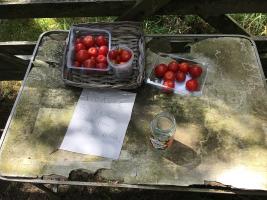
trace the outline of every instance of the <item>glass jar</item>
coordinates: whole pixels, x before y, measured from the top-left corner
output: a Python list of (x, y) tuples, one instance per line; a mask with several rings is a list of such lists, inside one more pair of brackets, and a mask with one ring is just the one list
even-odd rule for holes
[(176, 130), (176, 123), (175, 119), (173, 115), (167, 112), (164, 112), (157, 114), (152, 121), (150, 127), (151, 125), (151, 133), (150, 140), (154, 148), (159, 149), (165, 149), (171, 145), (173, 141), (173, 136)]

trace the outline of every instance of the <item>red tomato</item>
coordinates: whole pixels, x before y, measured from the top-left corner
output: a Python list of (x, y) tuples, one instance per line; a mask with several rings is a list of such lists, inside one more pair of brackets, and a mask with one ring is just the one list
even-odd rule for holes
[(185, 73), (178, 71), (175, 77), (177, 82), (181, 82), (185, 81), (186, 77)]
[(96, 62), (99, 63), (107, 63), (107, 60), (105, 56), (103, 55), (98, 55), (96, 58)]
[(89, 56), (93, 57), (97, 57), (98, 55), (98, 49), (96, 47), (92, 47), (88, 49), (88, 52)]
[(164, 77), (163, 77), (165, 81), (168, 80), (174, 81), (175, 79), (175, 75), (173, 71), (167, 71), (164, 75)]
[(81, 43), (82, 42), (82, 38), (76, 38), (75, 44), (76, 43)]
[(187, 90), (192, 92), (193, 91), (197, 91), (198, 89), (198, 85), (199, 87), (198, 81), (195, 79), (191, 79), (187, 81), (186, 84), (186, 88)]
[(91, 57), (90, 59), (94, 61), (95, 63), (96, 61), (96, 57)]
[(115, 59), (115, 63), (118, 64), (122, 63), (121, 62), (121, 56), (119, 55), (117, 55)]
[(85, 50), (86, 49), (84, 45), (81, 43), (76, 43), (75, 46), (75, 51), (78, 52), (80, 50)]
[(179, 64), (179, 71), (186, 73), (189, 72), (189, 64), (185, 62), (183, 62)]
[(96, 43), (99, 47), (102, 46), (106, 46), (107, 44), (107, 40), (104, 36), (100, 35), (101, 36), (96, 37)]
[(163, 88), (163, 92), (168, 93), (172, 93), (173, 92), (172, 89), (173, 87), (174, 89), (175, 85), (174, 81), (168, 80), (166, 81), (164, 81), (163, 85), (167, 87), (168, 88)]
[(156, 66), (154, 72), (156, 77), (161, 78), (162, 78), (167, 70), (168, 66), (167, 68), (167, 65), (164, 64), (160, 64)]
[(179, 66), (177, 62), (175, 61), (173, 61), (169, 63), (168, 66), (168, 70), (175, 72), (177, 72), (179, 70)]
[(118, 48), (117, 50), (119, 55), (120, 54), (121, 54), (123, 49), (122, 48)]
[(164, 81), (163, 85), (169, 88), (174, 88), (175, 86), (175, 85), (174, 81), (169, 80), (165, 80), (167, 81)]
[(89, 54), (88, 54), (87, 50), (81, 50), (77, 52), (76, 55), (76, 60), (80, 62), (82, 62), (89, 58)]
[(89, 35), (88, 35), (84, 37), (83, 40), (83, 44), (88, 48), (94, 46), (95, 43), (94, 38), (93, 36)]
[(88, 59), (83, 62), (83, 66), (86, 68), (95, 68), (96, 66), (96, 62), (92, 59)]
[(107, 67), (107, 63), (97, 63), (96, 66), (96, 68), (102, 69), (106, 69)]
[(108, 53), (109, 59), (113, 60), (116, 59), (116, 58), (118, 54), (117, 50), (113, 50), (109, 51), (109, 55)]
[(121, 53), (121, 61), (124, 62), (128, 62), (132, 56), (131, 52), (127, 50), (122, 50)]
[(201, 76), (202, 72), (202, 68), (198, 65), (192, 65), (189, 70), (189, 72), (192, 78), (199, 78), (197, 77)]
[(75, 68), (76, 67), (81, 67), (81, 66), (80, 62), (76, 61), (74, 63)]
[(103, 55), (106, 56), (108, 52), (108, 47), (106, 46), (100, 46), (98, 51), (99, 53), (99, 55)]

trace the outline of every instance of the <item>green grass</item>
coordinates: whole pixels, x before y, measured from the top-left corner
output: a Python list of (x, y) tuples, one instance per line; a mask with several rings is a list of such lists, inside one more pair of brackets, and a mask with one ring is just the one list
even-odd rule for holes
[[(52, 30), (59, 30), (57, 29), (67, 30), (72, 24), (94, 22), (108, 21), (112, 21), (116, 18), (112, 17), (84, 17), (82, 18), (48, 18), (32, 19), (10, 20), (4, 20), (0, 21), (0, 41), (23, 40), (36, 41), (40, 34), (45, 31)], [(152, 34), (178, 34), (189, 33), (193, 34), (208, 33), (217, 33), (217, 31), (211, 27), (199, 17), (194, 15), (189, 15), (187, 16), (154, 16), (144, 21), (143, 25), (145, 33)], [(233, 14), (232, 17), (236, 20), (246, 29), (250, 32), (255, 35), (267, 35), (267, 14)]]
[(95, 17), (93, 18), (48, 18), (32, 19), (6, 20), (0, 21), (0, 41), (22, 41), (20, 40), (36, 41), (41, 33), (45, 31), (54, 30), (67, 30), (73, 24), (93, 22), (106, 21), (111, 21), (115, 18), (109, 17)]
[[(15, 99), (17, 95), (17, 93), (21, 85), (21, 81), (0, 81), (0, 103), (3, 98), (6, 102), (13, 102)], [(1, 107), (1, 103), (0, 105)]]
[[(72, 24), (85, 23), (91, 22), (112, 21), (115, 19), (112, 17), (88, 17), (86, 18), (50, 18), (30, 19), (10, 20), (6, 20), (0, 21), (0, 41), (25, 40), (32, 41), (36, 41), (40, 34), (45, 31), (52, 30), (65, 30), (69, 29)], [(183, 17), (175, 16), (155, 16), (148, 19), (144, 21), (143, 25), (145, 33), (152, 34), (163, 34), (167, 33), (170, 34), (193, 33), (213, 33), (214, 29), (197, 16), (193, 16), (188, 16)]]
[[(218, 31), (213, 28), (199, 17), (195, 15), (188, 15), (186, 16), (155, 16), (150, 18), (144, 22), (144, 29), (146, 33), (156, 33), (161, 34), (165, 33), (174, 34), (182, 34), (189, 33), (193, 34), (208, 33), (218, 33)], [(267, 36), (267, 14), (256, 13), (258, 14), (234, 14), (230, 15), (242, 26), (249, 32), (255, 35), (263, 35)]]
[(199, 17), (195, 15), (188, 15), (186, 16), (156, 16), (149, 18), (150, 19), (144, 21), (144, 29), (146, 33), (153, 34), (184, 34), (189, 33), (193, 34), (204, 33), (212, 33), (216, 32), (215, 30)]
[(231, 15), (235, 20), (239, 22), (247, 31), (255, 35), (267, 35), (267, 14), (263, 14), (259, 13), (260, 14), (237, 14)]

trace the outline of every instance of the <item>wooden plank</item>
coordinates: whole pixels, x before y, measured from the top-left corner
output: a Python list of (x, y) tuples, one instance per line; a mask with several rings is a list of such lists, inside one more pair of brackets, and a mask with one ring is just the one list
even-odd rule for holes
[(139, 0), (132, 8), (128, 10), (123, 14), (119, 17), (118, 17), (117, 21), (131, 20), (135, 20), (140, 21), (151, 15), (152, 15), (162, 7), (168, 4), (171, 0), (160, 1), (156, 0)]
[(0, 53), (7, 53), (11, 55), (32, 55), (36, 42), (22, 41), (10, 41), (6, 42), (0, 42)]
[(13, 106), (14, 105), (10, 103), (8, 104), (4, 102), (1, 102), (0, 113), (0, 135), (1, 133), (1, 132), (5, 126), (7, 120), (10, 114), (10, 112)]
[(27, 60), (23, 60), (16, 57), (12, 55), (4, 54), (0, 53), (0, 81), (3, 80), (22, 80), (24, 76), (29, 62)]
[(259, 54), (260, 53), (267, 53), (267, 37), (265, 36), (255, 36), (251, 38), (255, 41)]
[(7, 71), (3, 73), (2, 71), (0, 74), (0, 81), (9, 81), (16, 80), (20, 81), (18, 80), (23, 80), (24, 76), (25, 76), (25, 72), (19, 71)]
[(257, 48), (260, 58), (263, 70), (265, 77), (266, 82), (267, 80), (267, 37), (265, 36), (256, 36), (252, 37), (252, 38), (256, 44)]
[(130, 8), (134, 5), (136, 1), (134, 0), (92, 0), (88, 1), (82, 0), (83, 1), (71, 0), (73, 1), (67, 0), (44, 0), (40, 1), (36, 0), (29, 1), (24, 0), (20, 1), (11, 1), (0, 3), (0, 19), (29, 18), (55, 17), (84, 17), (88, 16), (92, 17), (97, 16), (117, 16), (122, 14), (126, 10)]
[(257, 0), (204, 0), (198, 1), (200, 0), (172, 0), (169, 4), (163, 7), (156, 12), (157, 15), (168, 15), (172, 14), (179, 15), (198, 14), (207, 15), (218, 15), (222, 14), (241, 13), (266, 13), (267, 3), (267, 1)]
[[(34, 18), (43, 17), (68, 17), (91, 16), (119, 16), (135, 5), (136, 1), (134, 0), (92, 0), (88, 1), (84, 0), (79, 1), (77, 0), (33, 0), (29, 1), (25, 0), (13, 0), (8, 1), (1, 1), (0, 6), (0, 18), (4, 19), (13, 18)], [(195, 0), (167, 0), (169, 3), (156, 11), (156, 15), (168, 15), (172, 14), (179, 15), (195, 14), (218, 15), (228, 13), (245, 13), (266, 12), (267, 5), (267, 1), (257, 0), (202, 0), (203, 1)], [(159, 5), (166, 3), (163, 1), (153, 1)], [(149, 7), (153, 7), (153, 5), (149, 5)], [(150, 12), (148, 9), (146, 12)]]
[(5, 129), (0, 129), (0, 137), (1, 137), (4, 130)]
[(7, 102), (6, 100), (2, 99), (2, 102), (0, 98), (0, 137), (2, 133), (3, 132), (7, 121), (13, 106), (13, 103), (15, 102), (9, 101)]
[(0, 53), (0, 70), (9, 69), (19, 69), (23, 68), (24, 69), (26, 65), (26, 69), (27, 68), (28, 62), (29, 61), (18, 58), (15, 56), (7, 54)]
[(266, 79), (267, 77), (267, 53), (263, 54), (260, 54), (260, 58), (263, 70), (263, 71)]
[(227, 34), (239, 34), (249, 36), (251, 36), (251, 34), (249, 33), (240, 25), (231, 17), (227, 15), (223, 14), (224, 15), (208, 16), (204, 15), (200, 15), (201, 18), (203, 19), (212, 26), (222, 33)]

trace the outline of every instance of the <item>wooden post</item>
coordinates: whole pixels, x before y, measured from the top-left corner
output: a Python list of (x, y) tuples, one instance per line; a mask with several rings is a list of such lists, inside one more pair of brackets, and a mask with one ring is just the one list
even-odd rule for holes
[(23, 41), (18, 42), (16, 41), (12, 41), (10, 42), (0, 42), (0, 81), (3, 80), (22, 80), (24, 76), (29, 62), (28, 60), (24, 60), (17, 57), (14, 55), (32, 55), (35, 46), (35, 42)]
[(266, 13), (267, 9), (267, 1), (261, 0), (171, 0), (168, 4), (164, 6), (155, 13), (157, 15), (192, 15), (196, 14), (210, 16), (220, 15), (224, 14), (241, 13)]
[(24, 41), (9, 41), (7, 42), (0, 42), (0, 53), (14, 55), (32, 55), (36, 42)]
[(168, 4), (171, 0), (166, 0), (162, 1), (158, 0), (138, 0), (136, 4), (130, 9), (128, 10), (119, 17), (118, 16), (117, 21), (126, 21), (133, 20), (140, 21), (151, 15), (152, 15), (162, 7)]
[(83, 17), (106, 16), (118, 16), (122, 14), (126, 10), (130, 8), (134, 5), (136, 1), (134, 0), (80, 0), (40, 0), (36, 1), (22, 0), (10, 0), (6, 1), (0, 1), (0, 19), (32, 18), (53, 17)]
[(227, 34), (239, 34), (249, 36), (251, 36), (251, 34), (249, 33), (241, 26), (231, 17), (227, 15), (223, 14), (223, 15), (210, 16), (200, 15), (201, 19), (202, 18), (208, 23), (222, 33)]
[(29, 62), (27, 60), (23, 60), (12, 55), (0, 53), (0, 81), (3, 80), (22, 80), (24, 76)]

